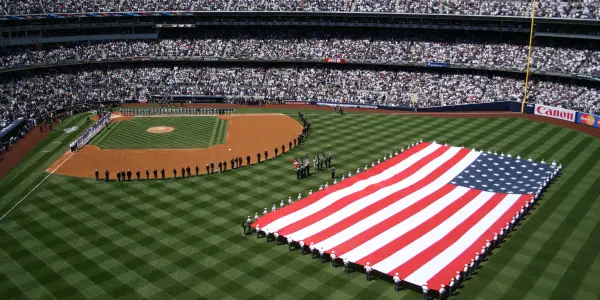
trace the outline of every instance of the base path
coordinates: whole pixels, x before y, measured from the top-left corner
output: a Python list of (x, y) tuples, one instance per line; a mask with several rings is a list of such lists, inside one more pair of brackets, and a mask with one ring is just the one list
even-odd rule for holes
[[(302, 130), (302, 125), (292, 118), (282, 114), (271, 114), (267, 115), (252, 115), (218, 116), (218, 117), (229, 121), (226, 143), (203, 149), (150, 149), (146, 150), (110, 149), (102, 149), (87, 144), (55, 171), (56, 174), (80, 177), (94, 178), (95, 169), (99, 170), (101, 178), (104, 178), (104, 171), (109, 170), (111, 179), (115, 179), (117, 170), (130, 170), (134, 173), (139, 170), (145, 178), (145, 170), (149, 169), (151, 173), (155, 169), (159, 170), (165, 168), (166, 177), (173, 177), (172, 169), (176, 168), (179, 177), (182, 167), (190, 166), (194, 175), (194, 165), (198, 164), (201, 173), (205, 173), (205, 164), (212, 162), (227, 161), (228, 167), (232, 158), (241, 156), (243, 160), (243, 165), (246, 165), (246, 156), (250, 155), (252, 164), (256, 162), (256, 154), (261, 152), (261, 159), (264, 159), (264, 149), (268, 150), (270, 159), (274, 155), (273, 151), (275, 147), (281, 147), (282, 143), (288, 148), (288, 143), (300, 134)], [(50, 172), (59, 166), (72, 153), (68, 152), (51, 165), (46, 171)]]

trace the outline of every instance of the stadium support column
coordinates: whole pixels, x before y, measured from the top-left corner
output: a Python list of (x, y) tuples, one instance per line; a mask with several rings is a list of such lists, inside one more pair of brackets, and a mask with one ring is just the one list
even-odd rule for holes
[(532, 5), (531, 20), (530, 31), (529, 46), (527, 60), (526, 75), (524, 89), (524, 97), (522, 102), (521, 113), (524, 113), (524, 108), (527, 98), (529, 81), (530, 69), (532, 46), (533, 33), (534, 29), (535, 13), (536, 0), (533, 0)]

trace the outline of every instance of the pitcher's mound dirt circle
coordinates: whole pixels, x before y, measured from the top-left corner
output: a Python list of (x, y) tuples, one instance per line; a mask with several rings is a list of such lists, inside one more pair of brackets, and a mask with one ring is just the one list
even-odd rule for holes
[(156, 127), (152, 127), (147, 129), (147, 132), (151, 133), (160, 134), (168, 133), (173, 131), (174, 129), (173, 127), (163, 126), (158, 126)]

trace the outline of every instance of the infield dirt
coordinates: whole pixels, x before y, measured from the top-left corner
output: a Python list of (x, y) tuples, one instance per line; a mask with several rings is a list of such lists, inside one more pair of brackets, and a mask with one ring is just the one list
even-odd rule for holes
[(87, 145), (74, 154), (66, 152), (45, 171), (57, 174), (80, 177), (94, 178), (94, 172), (97, 168), (104, 178), (104, 171), (108, 170), (112, 179), (114, 179), (116, 170), (130, 170), (134, 173), (138, 170), (145, 176), (145, 170), (165, 169), (166, 177), (172, 177), (174, 167), (179, 175), (182, 167), (189, 167), (193, 170), (196, 164), (200, 167), (201, 173), (205, 173), (205, 164), (212, 162), (227, 161), (228, 165), (230, 160), (235, 157), (241, 156), (243, 160), (243, 165), (246, 165), (246, 156), (250, 155), (252, 164), (256, 162), (258, 152), (264, 157), (263, 152), (267, 149), (272, 159), (275, 146), (280, 148), (283, 143), (288, 149), (288, 143), (302, 131), (302, 126), (295, 120), (285, 115), (277, 114), (250, 115), (220, 116), (218, 117), (229, 121), (226, 143), (203, 149), (149, 149), (145, 150), (133, 149), (114, 150), (110, 149), (101, 149), (95, 146)]

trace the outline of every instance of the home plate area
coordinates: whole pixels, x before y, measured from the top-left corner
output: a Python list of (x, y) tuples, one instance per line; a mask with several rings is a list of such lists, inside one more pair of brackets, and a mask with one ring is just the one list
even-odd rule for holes
[(486, 254), (493, 250), (534, 204), (536, 200), (562, 168), (555, 163), (536, 162), (506, 155), (438, 144), (434, 142), (416, 142), (411, 147), (363, 172), (356, 174), (292, 204), (262, 216), (251, 225), (259, 234), (282, 243), (291, 243), (291, 247), (313, 252), (330, 260), (335, 258), (340, 266), (344, 261), (391, 276), (397, 275), (404, 282), (419, 286), (423, 285), (447, 295), (475, 270)]

